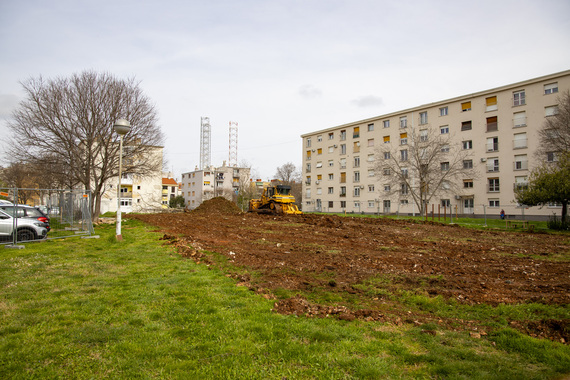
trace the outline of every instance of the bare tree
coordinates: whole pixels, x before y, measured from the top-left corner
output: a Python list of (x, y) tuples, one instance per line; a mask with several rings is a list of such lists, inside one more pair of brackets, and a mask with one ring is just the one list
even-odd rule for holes
[(10, 156), (28, 162), (37, 162), (39, 157), (46, 158), (45, 175), (66, 177), (69, 187), (79, 184), (93, 193), (91, 207), (94, 218), (100, 213), (101, 199), (105, 184), (110, 179), (118, 175), (119, 144), (117, 135), (113, 130), (114, 121), (124, 117), (131, 123), (132, 129), (125, 137), (125, 172), (142, 176), (162, 169), (162, 161), (157, 159), (152, 150), (163, 144), (163, 135), (157, 124), (157, 115), (154, 107), (142, 91), (134, 78), (124, 80), (116, 78), (110, 74), (88, 71), (68, 77), (45, 80), (41, 77), (33, 78), (21, 83), (26, 94), (26, 98), (13, 113), (13, 117), (8, 123), (12, 136)]
[(294, 182), (300, 182), (301, 178), (301, 175), (294, 164), (289, 162), (279, 167), (278, 166), (275, 176), (275, 178), (283, 183), (288, 185)]
[(554, 160), (554, 155), (563, 153), (570, 152), (570, 89), (559, 95), (557, 99), (558, 103), (554, 113), (546, 118), (542, 128), (539, 130), (540, 146), (537, 153), (542, 161), (549, 159), (550, 161)]
[(473, 164), (466, 150), (462, 150), (460, 146), (452, 145), (450, 135), (441, 133), (438, 129), (427, 127), (413, 130), (409, 133), (402, 134), (398, 144), (385, 144), (376, 151), (374, 168), (375, 176), (389, 189), (391, 194), (397, 194), (401, 197), (411, 197), (422, 214), (429, 203), (435, 195), (457, 190), (460, 177), (468, 173), (473, 178)]
[(33, 196), (34, 192), (29, 190), (36, 187), (33, 166), (23, 163), (12, 163), (11, 165), (3, 169), (1, 173), (1, 181), (7, 186), (11, 188), (16, 188), (20, 189), (17, 194), (18, 199), (11, 199), (15, 203), (26, 204), (29, 199)]

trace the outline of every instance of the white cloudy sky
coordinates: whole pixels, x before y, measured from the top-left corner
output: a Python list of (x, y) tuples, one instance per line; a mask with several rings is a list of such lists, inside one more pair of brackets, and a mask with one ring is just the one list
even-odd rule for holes
[[(212, 127), (212, 164), (219, 165), (228, 158), (228, 127), (231, 120), (239, 123), (238, 161), (248, 161), (261, 179), (274, 176), (277, 167), (287, 162), (301, 165), (301, 134), (564, 70), (570, 69), (570, 2), (566, 0), (397, 1), (369, 0), (90, 0), (0, 0), (0, 137), (7, 133), (5, 122), (23, 95), (19, 82), (37, 76), (52, 78), (88, 70), (107, 72), (122, 78), (136, 77), (147, 95), (156, 104), (162, 129), (166, 137), (165, 150), (169, 168), (179, 177), (199, 164), (200, 117), (209, 116)], [(5, 148), (0, 143), (0, 156)]]

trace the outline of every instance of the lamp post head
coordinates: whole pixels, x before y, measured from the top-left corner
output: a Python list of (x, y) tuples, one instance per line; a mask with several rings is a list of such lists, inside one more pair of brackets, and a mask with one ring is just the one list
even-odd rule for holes
[(131, 128), (129, 121), (125, 119), (119, 119), (115, 122), (114, 127), (114, 129), (116, 133), (122, 136), (129, 132)]

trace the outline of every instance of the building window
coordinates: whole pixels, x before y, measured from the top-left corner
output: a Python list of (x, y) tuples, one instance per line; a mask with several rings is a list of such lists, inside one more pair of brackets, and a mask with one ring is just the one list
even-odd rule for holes
[(463, 112), (470, 111), (471, 109), (471, 101), (467, 101), (469, 102), (465, 102), (461, 104), (462, 113)]
[(373, 147), (374, 145), (374, 139), (372, 138), (373, 139), (368, 139), (368, 147)]
[(499, 208), (500, 207), (500, 203), (498, 199), (489, 199), (489, 207), (495, 208)]
[(408, 168), (402, 168), (401, 170), (401, 174), (403, 178), (408, 178)]
[(487, 160), (487, 172), (499, 172), (499, 158), (491, 158)]
[(328, 187), (328, 194), (334, 194), (334, 188), (332, 187)]
[(317, 150), (317, 154), (320, 155), (322, 155), (322, 148), (318, 148)]
[(360, 127), (354, 127), (353, 134), (353, 138), (358, 138), (360, 137), (359, 128)]
[(346, 154), (346, 144), (341, 144), (340, 146), (341, 150), (340, 148), (341, 152), (339, 153), (343, 155)]
[(408, 159), (408, 150), (406, 149), (400, 151), (401, 155), (400, 160), (403, 161), (407, 161)]
[(333, 160), (329, 160), (328, 162), (328, 166), (331, 167), (335, 166), (334, 165), (334, 161)]
[(447, 107), (443, 107), (439, 108), (440, 116), (447, 116), (448, 114), (448, 107), (446, 106)]
[(405, 206), (409, 204), (409, 203), (408, 199), (401, 199), (400, 201), (400, 205)]
[(346, 130), (341, 130), (340, 133), (340, 140), (342, 141), (346, 140)]
[(495, 111), (498, 109), (497, 102), (497, 97), (495, 96), (490, 97), (486, 98), (486, 112)]
[(360, 182), (360, 173), (361, 172), (357, 171), (355, 172), (354, 173), (354, 182), (356, 183)]
[(487, 138), (487, 141), (486, 146), (487, 152), (494, 152), (499, 150), (498, 145), (498, 137), (489, 137), (491, 138)]
[(385, 161), (386, 160), (390, 159), (391, 155), (392, 154), (388, 151), (389, 152), (383, 152), (384, 156)]
[(374, 162), (374, 154), (368, 154), (368, 156), (367, 161), (370, 162)]
[(400, 128), (406, 128), (407, 126), (407, 116), (404, 116), (400, 117)]
[(353, 167), (355, 168), (360, 167), (360, 159), (357, 155), (357, 157), (354, 157), (354, 165)]
[(401, 184), (400, 193), (402, 195), (407, 195), (408, 193), (408, 188), (407, 184), (403, 183)]
[(401, 133), (400, 136), (400, 145), (407, 145), (407, 133)]
[(389, 128), (390, 126), (390, 120), (384, 120), (383, 123), (383, 127), (385, 128)]
[(346, 158), (341, 158), (340, 161), (340, 167), (341, 169), (345, 169), (346, 167)]
[(446, 208), (450, 208), (451, 206), (450, 200), (448, 199), (441, 199), (441, 206)]
[(420, 125), (424, 125), (428, 123), (428, 116), (427, 111), (425, 112), (421, 112), (420, 115)]
[(329, 153), (333, 153), (334, 151), (334, 146), (329, 146), (328, 151)]
[(490, 117), (486, 119), (487, 121), (486, 126), (486, 130), (487, 132), (496, 131), (498, 130), (498, 119), (495, 115), (494, 117)]
[(375, 173), (373, 169), (369, 169), (368, 172), (368, 177), (374, 177), (374, 173)]
[(347, 208), (346, 207), (346, 201), (340, 201), (341, 207), (343, 209)]
[(346, 186), (341, 186), (340, 189), (340, 195), (341, 197), (345, 197), (346, 195)]
[(547, 162), (554, 162), (558, 161), (556, 152), (547, 152)]
[(384, 185), (384, 191), (389, 193), (391, 190), (391, 189), (390, 185)]
[(516, 133), (518, 134), (514, 134), (514, 144), (513, 148), (515, 149), (518, 149), (527, 148), (527, 134), (525, 133)]
[(515, 155), (514, 170), (527, 170), (528, 168), (528, 161), (526, 153), (525, 155)]
[(306, 198), (311, 198), (311, 190), (312, 189), (308, 188), (306, 190)]
[(449, 127), (447, 126), (444, 126), (440, 127), (440, 133), (443, 134), (448, 134), (449, 132)]
[(322, 135), (318, 135), (317, 138), (317, 142), (322, 142)]
[(375, 190), (375, 185), (368, 185), (368, 192), (374, 192)]
[(310, 185), (311, 183), (311, 176), (307, 176), (306, 179), (306, 185)]
[(513, 118), (513, 126), (514, 128), (525, 127), (526, 125), (526, 113), (527, 112), (524, 111), (520, 112), (514, 113)]
[(545, 116), (548, 117), (553, 116), (557, 114), (558, 114), (558, 106), (556, 105), (552, 106), (545, 107)]
[(370, 124), (368, 124), (367, 128), (368, 132), (374, 131), (374, 124), (372, 123)]
[(445, 144), (441, 146), (441, 152), (446, 153), (448, 153), (450, 150), (450, 146), (447, 144)]
[(489, 179), (488, 180), (488, 191), (491, 192), (498, 192), (500, 191), (499, 178), (491, 178)]
[(360, 151), (360, 142), (356, 141), (358, 142), (354, 142), (353, 148), (353, 152), (355, 153), (359, 153)]
[(390, 143), (390, 136), (384, 136), (383, 139), (384, 143)]
[(311, 154), (312, 154), (311, 150), (307, 150), (309, 151), (306, 151), (306, 160), (311, 160)]
[(463, 160), (463, 168), (466, 169), (472, 169), (473, 167), (473, 160), (469, 159), (470, 160)]
[(328, 133), (328, 138), (329, 140), (333, 140), (334, 138), (334, 133), (332, 132), (330, 133)]
[(334, 180), (334, 175), (333, 173), (329, 173), (328, 175), (328, 179), (330, 180)]
[(311, 138), (307, 138), (306, 141), (306, 147), (311, 147)]
[(556, 83), (552, 83), (544, 85), (544, 94), (546, 95), (556, 93), (558, 92), (558, 84)]
[(473, 145), (472, 140), (467, 140), (462, 142), (462, 146), (464, 150), (469, 150), (473, 148)]
[(450, 166), (449, 162), (442, 162), (441, 164), (440, 162), (441, 171), (448, 171), (450, 167)]
[(328, 201), (328, 205), (329, 209), (333, 208), (333, 201)]
[(420, 142), (424, 142), (428, 141), (428, 130), (426, 129), (422, 129), (424, 130), (420, 130)]
[(464, 187), (465, 188), (473, 188), (473, 181), (472, 179), (468, 179), (463, 181)]
[(317, 188), (317, 192), (316, 190), (317, 195), (321, 195), (322, 193), (322, 188)]
[(360, 195), (360, 188), (361, 187), (358, 186), (354, 187), (354, 195), (355, 197), (359, 197)]
[(311, 172), (311, 163), (307, 163), (306, 166), (306, 171), (307, 173)]
[(368, 204), (368, 208), (374, 208), (375, 206), (375, 201), (370, 201), (369, 199)]
[(463, 121), (461, 127), (461, 131), (465, 131), (473, 129), (472, 128), (472, 121)]
[(525, 101), (525, 92), (526, 91), (523, 90), (519, 91), (513, 92), (513, 106), (521, 106), (526, 104)]
[(321, 161), (319, 161), (318, 163), (317, 161), (316, 168), (322, 168), (322, 166), (323, 166)]

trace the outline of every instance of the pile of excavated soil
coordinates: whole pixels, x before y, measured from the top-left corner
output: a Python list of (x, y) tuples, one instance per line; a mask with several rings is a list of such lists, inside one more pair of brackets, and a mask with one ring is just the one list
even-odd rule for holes
[(216, 197), (202, 203), (201, 205), (192, 211), (192, 213), (199, 214), (204, 214), (229, 215), (233, 215), (242, 213), (236, 204), (222, 197)]

